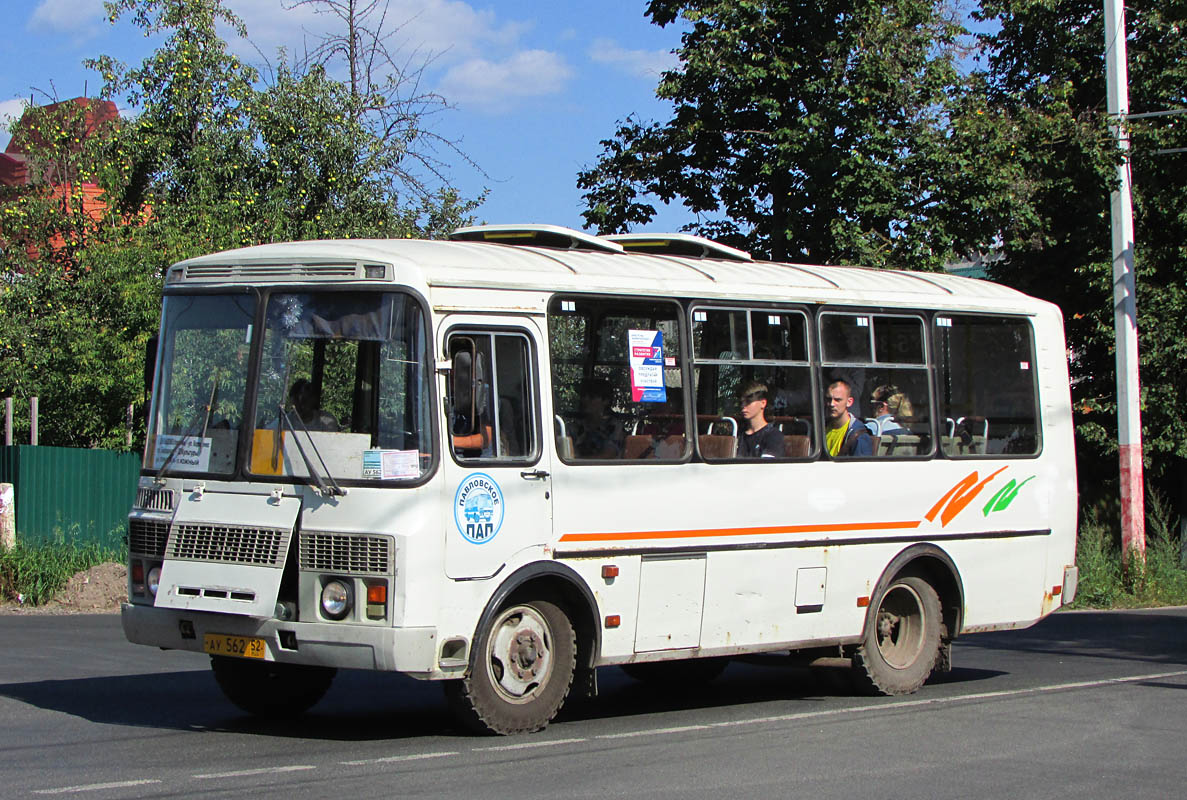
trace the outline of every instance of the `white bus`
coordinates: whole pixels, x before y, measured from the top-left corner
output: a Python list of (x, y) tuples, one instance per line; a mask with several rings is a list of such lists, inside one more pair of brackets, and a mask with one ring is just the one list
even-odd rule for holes
[[(950, 665), (951, 640), (960, 634), (1028, 626), (1075, 596), (1076, 491), (1068, 375), (1061, 315), (1055, 307), (996, 284), (947, 275), (764, 262), (704, 239), (676, 234), (599, 237), (553, 226), (460, 228), (448, 241), (325, 241), (264, 245), (183, 261), (167, 271), (147, 444), (136, 504), (129, 516), (129, 602), (122, 607), (123, 630), (134, 643), (209, 653), (217, 682), (231, 701), (251, 714), (299, 714), (323, 696), (337, 669), (385, 670), (443, 682), (452, 707), (475, 729), (514, 734), (544, 728), (571, 692), (594, 692), (596, 667), (619, 664), (636, 677), (712, 675), (732, 656), (780, 651), (849, 669), (858, 687), (873, 693), (907, 694)], [(744, 445), (757, 396), (762, 400), (765, 446)], [(828, 434), (844, 424), (857, 444), (838, 445)], [(892, 398), (893, 423), (873, 402)]]

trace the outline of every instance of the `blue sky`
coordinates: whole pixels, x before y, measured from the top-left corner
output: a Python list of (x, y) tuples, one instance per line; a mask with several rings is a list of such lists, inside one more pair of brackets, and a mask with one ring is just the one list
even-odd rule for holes
[[(679, 45), (679, 29), (653, 26), (643, 15), (646, 0), (575, 0), (471, 2), (460, 0), (389, 0), (389, 19), (402, 23), (395, 40), (415, 64), (433, 55), (424, 76), (426, 88), (440, 92), (456, 108), (436, 116), (435, 131), (456, 140), (486, 175), (469, 168), (452, 155), (451, 182), (469, 197), (488, 187), (489, 199), (477, 212), (479, 221), (548, 223), (581, 228), (581, 198), (574, 182), (579, 169), (594, 162), (601, 150), (598, 141), (611, 135), (615, 121), (633, 113), (644, 119), (665, 119), (668, 107), (653, 96), (659, 73), (676, 62), (670, 52)], [(101, 81), (80, 62), (103, 53), (136, 65), (156, 46), (124, 18), (112, 26), (106, 21), (101, 0), (0, 0), (10, 33), (0, 51), (0, 116), (16, 114), (32, 93), (36, 102), (46, 102), (45, 91), (64, 99), (98, 91)], [(305, 8), (285, 10), (283, 0), (226, 0), (225, 4), (246, 22), (251, 43), (229, 40), (240, 56), (259, 65), (259, 51), (274, 59), (278, 47), (299, 50), (305, 31), (318, 33), (329, 21)], [(680, 207), (663, 210), (649, 230), (676, 230), (691, 219)], [(8, 133), (0, 130), (0, 149), (7, 144)]]

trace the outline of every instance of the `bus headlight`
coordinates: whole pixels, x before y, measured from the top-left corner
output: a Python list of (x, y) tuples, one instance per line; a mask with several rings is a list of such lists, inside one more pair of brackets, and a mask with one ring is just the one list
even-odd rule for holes
[(349, 614), (353, 605), (353, 593), (349, 583), (338, 579), (334, 579), (327, 582), (323, 587), (321, 594), (321, 606), (323, 614), (328, 618), (334, 620), (341, 620)]
[(146, 578), (146, 585), (150, 596), (155, 597), (157, 594), (161, 574), (161, 570), (160, 566), (153, 566), (148, 572)]

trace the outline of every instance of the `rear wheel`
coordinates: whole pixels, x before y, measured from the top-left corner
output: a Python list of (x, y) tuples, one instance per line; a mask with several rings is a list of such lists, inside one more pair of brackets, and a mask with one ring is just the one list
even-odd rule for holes
[(293, 717), (299, 715), (317, 703), (327, 692), (337, 672), (332, 668), (259, 661), (222, 656), (211, 656), (211, 666), (216, 681), (226, 697), (239, 708), (254, 715), (271, 718)]
[(501, 610), (477, 641), (469, 673), (464, 679), (445, 682), (446, 697), (463, 724), (475, 731), (502, 734), (526, 733), (543, 729), (560, 710), (572, 685), (576, 664), (576, 636), (571, 622), (560, 607), (544, 599), (508, 604)]
[(915, 576), (897, 577), (881, 596), (876, 605), (871, 605), (863, 639), (853, 656), (853, 673), (856, 687), (869, 694), (896, 695), (913, 693), (921, 687), (933, 671), (939, 656), (941, 633), (941, 613), (939, 599), (933, 587), (923, 579)]

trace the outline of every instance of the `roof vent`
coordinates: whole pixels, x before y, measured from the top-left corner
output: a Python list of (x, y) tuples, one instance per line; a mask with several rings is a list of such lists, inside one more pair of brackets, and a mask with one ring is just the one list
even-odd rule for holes
[(456, 241), (487, 242), (500, 244), (588, 251), (620, 253), (624, 252), (623, 246), (603, 238), (560, 226), (537, 224), (518, 225), (485, 225), (460, 228), (451, 233), (449, 239)]
[(645, 253), (661, 255), (749, 262), (753, 260), (749, 253), (695, 235), (678, 233), (634, 233), (630, 234), (611, 235), (600, 237), (606, 240), (620, 245), (628, 252)]

